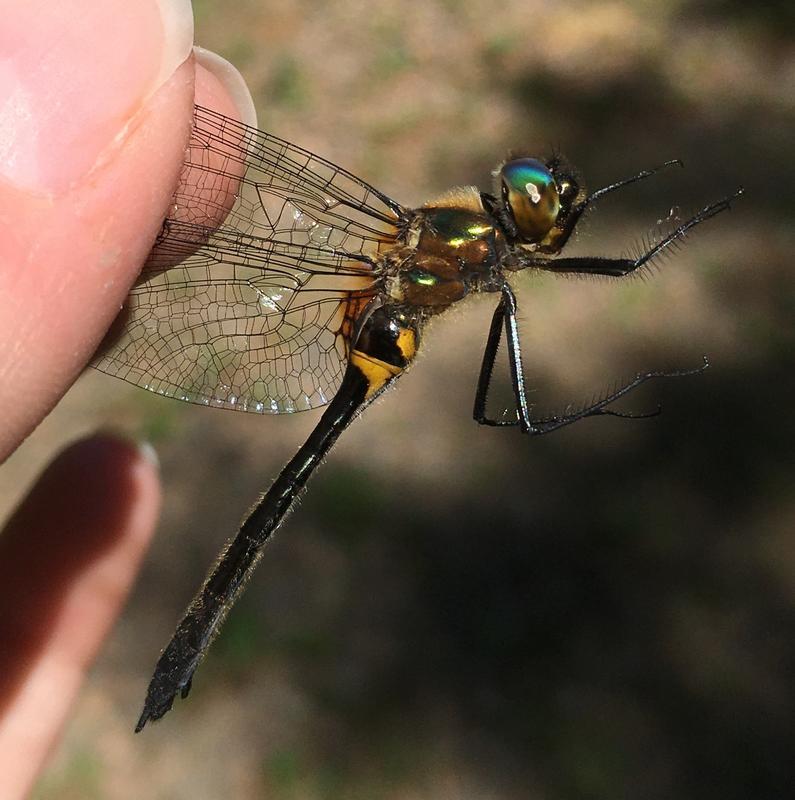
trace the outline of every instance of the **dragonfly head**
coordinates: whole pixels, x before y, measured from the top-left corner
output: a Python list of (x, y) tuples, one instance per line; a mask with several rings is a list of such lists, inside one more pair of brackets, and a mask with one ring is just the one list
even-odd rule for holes
[(528, 157), (510, 158), (495, 171), (495, 191), (501, 219), (509, 233), (515, 237), (518, 244), (540, 252), (553, 253), (560, 250), (574, 228), (587, 193), (576, 174), (558, 155), (546, 161)]

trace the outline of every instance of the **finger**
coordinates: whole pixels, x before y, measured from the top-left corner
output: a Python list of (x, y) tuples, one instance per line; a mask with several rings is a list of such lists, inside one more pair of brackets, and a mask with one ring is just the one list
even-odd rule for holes
[(63, 0), (56, 5), (48, 0), (0, 0), (4, 60), (0, 75), (0, 217), (4, 221), (0, 238), (0, 341), (7, 343), (0, 355), (0, 412), (4, 421), (0, 435), (0, 459), (41, 419), (82, 369), (123, 300), (154, 239), (178, 177), (190, 128), (193, 101), (192, 20), (189, 0)]
[[(251, 95), (241, 75), (229, 62), (203, 48), (193, 47), (196, 66), (195, 81), (195, 104), (216, 112), (210, 116), (203, 112), (195, 116), (191, 139), (175, 193), (168, 210), (168, 219), (214, 229), (223, 223), (240, 194), (240, 182), (246, 170), (245, 153), (251, 145), (244, 126), (225, 126), (219, 120), (230, 118), (256, 128), (256, 113)], [(157, 272), (174, 265), (191, 254), (182, 235), (178, 247), (168, 241), (170, 227), (163, 228), (152, 252), (157, 262)], [(201, 246), (202, 236), (197, 234), (195, 250)], [(223, 147), (212, 140), (220, 135), (223, 139)], [(114, 342), (115, 333), (112, 329), (108, 342)], [(239, 151), (240, 157), (229, 156)]]
[(11, 800), (25, 796), (57, 736), (87, 670), (127, 596), (153, 532), (160, 500), (157, 470), (153, 460), (134, 445), (104, 434), (71, 446), (52, 463), (12, 517), (0, 539), (0, 797)]
[(219, 113), (242, 122), (250, 127), (257, 127), (257, 114), (251, 94), (241, 74), (229, 61), (210, 51), (195, 45), (193, 49), (196, 67), (195, 76), (195, 104), (212, 109)]

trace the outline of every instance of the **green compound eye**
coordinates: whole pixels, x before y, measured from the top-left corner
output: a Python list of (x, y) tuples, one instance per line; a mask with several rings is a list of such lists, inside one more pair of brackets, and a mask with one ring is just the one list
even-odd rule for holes
[(530, 158), (522, 158), (507, 162), (500, 171), (504, 200), (512, 215), (522, 239), (530, 243), (541, 242), (554, 225), (560, 211), (560, 197), (553, 175), (543, 162)]

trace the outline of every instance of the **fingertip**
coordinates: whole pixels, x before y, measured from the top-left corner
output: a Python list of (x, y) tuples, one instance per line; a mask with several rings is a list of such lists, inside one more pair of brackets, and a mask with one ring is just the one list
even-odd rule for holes
[(195, 88), (197, 104), (234, 118), (251, 127), (257, 127), (257, 112), (251, 93), (242, 75), (233, 64), (214, 52), (195, 45), (193, 49), (196, 62), (196, 79)]
[(75, 443), (64, 451), (48, 467), (8, 523), (0, 539), (0, 797), (22, 797), (56, 737), (87, 670), (126, 599), (154, 530), (160, 502), (158, 470), (147, 450), (114, 434), (104, 433)]
[(190, 55), (193, 35), (193, 21), (190, 0), (63, 0), (55, 5), (50, 0), (31, 0), (15, 4), (3, 14), (4, 40), (8, 46), (8, 57), (0, 74), (0, 94), (6, 102), (0, 104), (0, 173), (6, 181), (22, 189), (58, 196), (85, 177), (106, 151), (115, 147), (129, 121)]
[[(235, 120), (249, 126), (256, 126), (256, 115), (253, 100), (242, 76), (228, 61), (209, 51), (195, 47), (195, 112), (193, 134), (186, 161), (169, 215), (171, 219), (214, 229), (222, 224), (237, 201), (240, 193), (240, 183), (247, 167), (245, 155), (247, 148), (255, 145), (245, 127), (234, 124)], [(166, 237), (163, 250), (154, 249), (160, 263), (173, 263), (173, 252)], [(182, 260), (188, 253), (182, 242), (177, 257)], [(214, 175), (212, 180), (207, 179), (208, 173)], [(233, 124), (226, 124), (227, 117)]]
[(113, 433), (103, 432), (74, 443), (59, 454), (44, 472), (9, 520), (0, 541), (0, 604), (10, 596), (27, 599), (17, 610), (32, 614), (40, 611), (38, 582), (51, 588), (44, 595), (53, 595), (52, 588), (70, 583), (98, 561), (119, 558), (125, 559), (125, 564), (119, 564), (120, 586), (127, 583), (127, 575), (138, 563), (153, 532), (160, 504), (159, 470), (148, 449)]

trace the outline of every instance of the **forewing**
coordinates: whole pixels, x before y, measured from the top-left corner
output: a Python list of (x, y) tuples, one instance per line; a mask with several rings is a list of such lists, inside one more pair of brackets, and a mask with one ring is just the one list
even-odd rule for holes
[(97, 368), (155, 392), (191, 402), (263, 413), (281, 413), (307, 409), (326, 404), (340, 383), (356, 318), (376, 293), (379, 256), (393, 245), (403, 209), (347, 171), (282, 140), (198, 107), (179, 192), (156, 245), (113, 328), (93, 363)]

